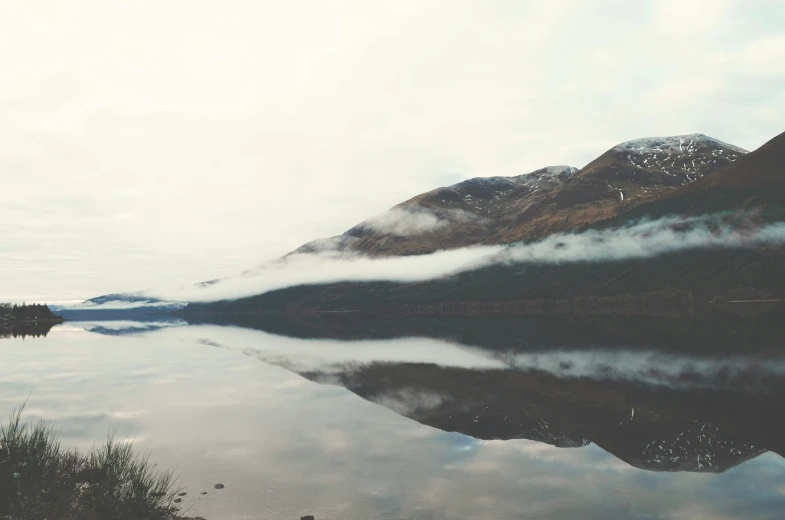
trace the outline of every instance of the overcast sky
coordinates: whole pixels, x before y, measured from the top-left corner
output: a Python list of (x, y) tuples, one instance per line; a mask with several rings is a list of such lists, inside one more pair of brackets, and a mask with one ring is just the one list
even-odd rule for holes
[(230, 1), (0, 0), (0, 300), (71, 300), (177, 282), (193, 282), (233, 274), (287, 252), (313, 238), (338, 234), (360, 221), (424, 191), (475, 176), (516, 175), (555, 163), (581, 166), (618, 142), (639, 137), (700, 132), (751, 150), (785, 129), (785, 1), (765, 1), (440, 1)]

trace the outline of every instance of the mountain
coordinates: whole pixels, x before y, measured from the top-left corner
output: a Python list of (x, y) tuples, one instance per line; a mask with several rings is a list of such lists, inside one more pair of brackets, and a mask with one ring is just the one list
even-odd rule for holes
[[(519, 312), (546, 308), (644, 312), (662, 312), (664, 299), (682, 312), (694, 296), (703, 300), (762, 297), (785, 298), (785, 283), (780, 274), (785, 251), (775, 247), (718, 249), (712, 240), (728, 229), (756, 232), (756, 228), (768, 222), (785, 220), (785, 202), (783, 176), (785, 138), (781, 135), (752, 153), (701, 134), (639, 139), (616, 145), (580, 170), (569, 166), (554, 166), (516, 177), (477, 178), (421, 194), (363, 222), (339, 236), (309, 242), (283, 258), (242, 273), (245, 278), (264, 274), (264, 266), (284, 267), (288, 257), (328, 251), (375, 257), (421, 254), (472, 245), (519, 244), (554, 236), (561, 232), (622, 229), (637, 221), (675, 216), (685, 218), (717, 213), (705, 247), (648, 258), (563, 263), (527, 261), (523, 267), (514, 260), (445, 279), (413, 284), (336, 284), (274, 291), (269, 297), (244, 299), (232, 304), (233, 312), (276, 312), (284, 307), (302, 310), (354, 310), (361, 304), (364, 309), (398, 313), (422, 312), (434, 315), (433, 304), (449, 304), (460, 313), (489, 312)], [(154, 314), (174, 310), (183, 305), (149, 300), (132, 305), (138, 313), (149, 307)], [(196, 284), (202, 288), (220, 284), (221, 279)], [(205, 306), (191, 306), (191, 311), (207, 312)], [(617, 247), (609, 243), (601, 247), (612, 253)], [(554, 240), (554, 252), (565, 244)], [(678, 232), (680, 224), (671, 224), (671, 229)]]
[[(775, 226), (785, 220), (785, 133), (749, 154), (704, 136), (635, 141), (619, 145), (547, 191), (543, 200), (515, 217), (521, 224), (508, 233), (529, 229), (533, 234), (574, 225), (581, 231), (622, 230), (620, 243), (613, 244), (613, 233), (573, 246), (578, 256), (590, 245), (599, 256), (583, 261), (548, 262), (542, 260), (563, 253), (566, 238), (546, 244), (549, 249), (533, 260), (514, 261), (514, 248), (508, 260), (445, 278), (415, 283), (341, 283), (295, 287), (240, 300), (204, 306), (192, 305), (185, 310), (201, 313), (303, 311), (360, 311), (404, 315), (445, 315), (553, 313), (659, 313), (688, 312), (696, 306), (735, 300), (785, 300), (785, 248), (782, 244), (783, 230)], [(669, 216), (674, 222), (665, 222), (657, 241), (669, 241), (659, 254), (611, 258), (623, 246), (630, 223), (654, 220)], [(770, 245), (754, 243), (761, 228), (773, 223), (766, 231)], [(693, 231), (694, 247), (681, 247), (685, 236), (674, 232)], [(555, 217), (561, 211), (582, 215), (568, 223)], [(722, 243), (730, 229), (735, 233), (729, 246)], [(637, 241), (651, 233), (638, 231)], [(609, 195), (614, 189), (619, 197), (615, 202)]]
[(746, 154), (745, 150), (701, 134), (640, 139), (617, 144), (580, 170), (569, 166), (552, 166), (514, 177), (475, 178), (447, 187), (439, 188), (412, 198), (373, 218), (359, 224), (339, 236), (311, 241), (290, 254), (311, 253), (332, 250), (378, 256), (421, 254), (478, 244), (500, 244), (536, 238), (594, 223), (658, 198), (733, 162)]
[(362, 253), (371, 256), (425, 254), (441, 249), (449, 249), (479, 244), (495, 243), (497, 234), (514, 216), (543, 201), (549, 193), (575, 175), (578, 169), (570, 166), (550, 166), (520, 176), (475, 178), (447, 187), (441, 187), (409, 199), (384, 213), (357, 225), (339, 236), (310, 242), (295, 250), (292, 254), (310, 253), (331, 250)]
[(621, 214), (633, 208), (658, 199), (743, 157), (747, 151), (701, 134), (692, 134), (680, 136), (631, 140), (615, 146), (587, 165), (566, 182), (554, 189), (539, 203), (516, 215), (511, 223), (500, 232), (498, 244), (534, 238), (542, 238), (551, 234), (589, 225)]
[(782, 133), (755, 150), (699, 179), (675, 189), (648, 203), (628, 210), (604, 222), (608, 226), (614, 226), (626, 220), (645, 218), (655, 219), (669, 214), (693, 215), (732, 211), (739, 216), (752, 213), (767, 221), (785, 221), (785, 133)]

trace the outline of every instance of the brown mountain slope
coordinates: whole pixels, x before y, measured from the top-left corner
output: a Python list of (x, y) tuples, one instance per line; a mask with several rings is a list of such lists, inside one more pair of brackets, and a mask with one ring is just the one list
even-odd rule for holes
[(785, 221), (785, 133), (782, 133), (757, 149), (703, 177), (669, 192), (654, 200), (630, 209), (600, 225), (612, 226), (644, 217), (653, 218), (676, 214), (684, 215), (736, 211), (736, 226), (743, 221), (753, 225), (760, 221)]
[(513, 223), (500, 230), (497, 242), (504, 243), (533, 238), (541, 238), (548, 235), (601, 221), (640, 205), (657, 199), (714, 171), (735, 161), (748, 152), (701, 134), (691, 134), (682, 136), (639, 139), (619, 144), (606, 152), (583, 168), (567, 182), (553, 190), (545, 201), (516, 216)]
[(716, 170), (732, 163), (747, 152), (702, 134), (692, 134), (682, 136), (640, 139), (618, 144), (580, 170), (567, 166), (554, 166), (516, 177), (475, 178), (449, 187), (439, 188), (417, 196), (376, 217), (363, 222), (337, 237), (312, 241), (292, 253), (309, 253), (328, 250), (354, 252), (375, 256), (410, 255), (480, 244), (497, 244), (542, 237), (609, 218), (637, 206), (657, 199)]
[(713, 174), (677, 191), (674, 195), (680, 195), (705, 190), (725, 188), (751, 190), (782, 189), (785, 185), (785, 131), (743, 158), (744, 160), (726, 166), (718, 170)]
[(448, 249), (485, 243), (489, 238), (491, 243), (500, 226), (511, 217), (546, 199), (547, 194), (573, 176), (578, 169), (568, 166), (550, 166), (531, 173), (513, 177), (474, 178), (451, 186), (438, 188), (412, 198), (375, 217), (360, 223), (340, 236), (312, 241), (297, 249), (293, 253), (309, 253), (327, 250), (350, 251), (376, 256), (419, 254), (429, 253), (439, 249)]

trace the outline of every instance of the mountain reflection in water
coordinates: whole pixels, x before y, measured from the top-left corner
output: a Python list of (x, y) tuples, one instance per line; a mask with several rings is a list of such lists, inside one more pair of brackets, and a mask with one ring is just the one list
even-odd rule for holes
[[(314, 382), (339, 385), (372, 402), (428, 426), (485, 440), (529, 439), (559, 447), (579, 447), (593, 443), (634, 467), (656, 471), (723, 472), (769, 450), (781, 456), (785, 453), (785, 358), (775, 354), (780, 336), (775, 313), (757, 313), (751, 316), (723, 315), (677, 318), (628, 317), (570, 321), (560, 317), (525, 320), (518, 318), (472, 319), (423, 321), (413, 324), (433, 337), (494, 329), (486, 347), (464, 347), (488, 361), (474, 366), (450, 366), (449, 359), (398, 360), (369, 351), (335, 356), (335, 349), (300, 351), (296, 346), (272, 351), (246, 350), (246, 354), (293, 371)], [(286, 321), (278, 316), (273, 329), (307, 331), (313, 336), (361, 337), (382, 335), (406, 328), (407, 322), (385, 323), (341, 317), (320, 316)], [(757, 349), (746, 343), (733, 349), (740, 329), (756, 330)], [(546, 345), (547, 338), (570, 338), (570, 349)], [(270, 317), (253, 321), (246, 317), (244, 325), (269, 326)], [(680, 351), (698, 354), (675, 354), (674, 339), (679, 339)], [(706, 353), (712, 346), (725, 353), (717, 356)], [(702, 344), (684, 346), (685, 336)], [(592, 331), (582, 337), (575, 333), (580, 329)], [(732, 326), (736, 335), (721, 334)]]
[[(640, 329), (614, 321), (566, 322), (545, 319), (538, 325), (525, 321), (416, 322), (419, 337), (392, 338), (394, 330), (410, 331), (413, 324), (375, 323), (352, 329), (349, 321), (319, 318), (317, 323), (298, 321), (299, 330), (309, 330), (308, 339), (278, 335), (238, 326), (187, 325), (182, 322), (74, 322), (55, 327), (46, 339), (0, 341), (5, 360), (0, 369), (0, 405), (16, 406), (32, 391), (30, 417), (58, 420), (67, 445), (89, 447), (112, 429), (137, 439), (137, 445), (163, 467), (174, 467), (189, 492), (184, 503), (192, 515), (221, 520), (262, 517), (287, 518), (313, 514), (327, 520), (575, 518), (607, 519), (646, 518), (734, 518), (779, 519), (785, 504), (784, 422), (785, 359), (776, 352), (774, 333), (765, 327), (755, 339), (773, 341), (732, 349), (732, 341), (719, 339), (720, 354), (709, 354), (712, 345), (662, 344), (677, 335), (684, 322), (639, 322)], [(719, 327), (688, 332), (691, 340), (706, 341), (735, 323), (731, 318)], [(223, 493), (198, 494), (218, 480), (228, 485)], [(765, 318), (758, 316), (747, 324), (751, 330)]]

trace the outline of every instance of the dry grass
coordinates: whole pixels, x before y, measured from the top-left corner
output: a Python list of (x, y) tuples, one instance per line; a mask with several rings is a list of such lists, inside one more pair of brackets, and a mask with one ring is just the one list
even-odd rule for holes
[(135, 454), (130, 443), (119, 442), (110, 434), (105, 444), (86, 454), (63, 448), (58, 439), (58, 433), (50, 422), (31, 424), (22, 421), (23, 406), (11, 413), (8, 424), (0, 424), (0, 519), (5, 515), (15, 520), (34, 520), (47, 519), (72, 520), (171, 520), (178, 510), (174, 500), (179, 489), (171, 472), (158, 470), (147, 457)]

